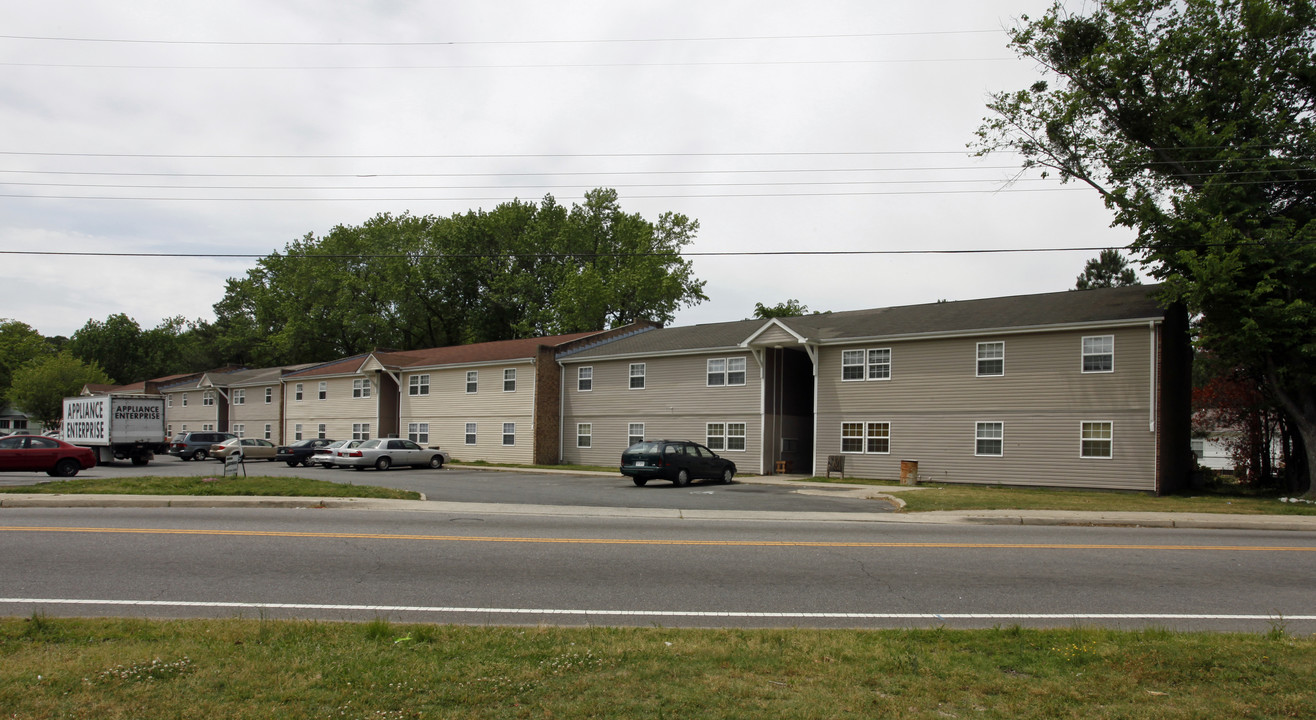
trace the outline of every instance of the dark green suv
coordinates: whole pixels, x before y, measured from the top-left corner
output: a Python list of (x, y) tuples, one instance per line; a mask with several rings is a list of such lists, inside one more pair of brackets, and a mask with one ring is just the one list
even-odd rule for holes
[(236, 437), (236, 435), (226, 432), (204, 431), (186, 431), (175, 437), (170, 441), (168, 453), (184, 460), (203, 460), (208, 457), (211, 445), (217, 444)]
[(688, 485), (692, 480), (702, 478), (719, 480), (724, 483), (731, 483), (736, 472), (735, 464), (731, 461), (721, 457), (706, 447), (690, 441), (678, 440), (655, 440), (641, 442), (631, 446), (622, 454), (620, 470), (622, 474), (631, 477), (636, 486), (643, 486), (651, 479), (666, 479), (678, 486)]

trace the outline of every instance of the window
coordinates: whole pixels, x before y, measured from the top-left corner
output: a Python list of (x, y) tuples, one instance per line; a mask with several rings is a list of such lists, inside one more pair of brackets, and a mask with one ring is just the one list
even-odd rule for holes
[(633, 363), (629, 365), (629, 389), (645, 389), (646, 363)]
[(867, 352), (867, 380), (886, 380), (890, 379), (891, 373), (891, 350), (889, 349), (869, 349)]
[(746, 448), (746, 423), (727, 423), (726, 450), (731, 451), (744, 451)]
[(354, 423), (352, 426), (352, 440), (366, 440), (370, 439), (370, 423)]
[(864, 448), (864, 423), (856, 422), (847, 422), (842, 423), (841, 434), (841, 453), (862, 453)]
[(1112, 458), (1113, 442), (1113, 423), (1106, 421), (1099, 421), (1095, 422), (1081, 422), (1081, 458)]
[(709, 359), (707, 362), (707, 386), (721, 386), (726, 384), (726, 359), (718, 358), (720, 359)]
[(245, 424), (233, 424), (233, 433), (239, 438), (245, 437)]
[(1082, 368), (1082, 373), (1104, 373), (1113, 372), (1113, 335), (1083, 337), (1081, 350)]
[(726, 427), (724, 423), (708, 423), (706, 426), (706, 445), (711, 449), (716, 451), (721, 450), (725, 450), (725, 443)]
[(302, 383), (296, 383), (295, 388), (294, 397), (296, 402), (302, 402), (303, 398), (303, 393), (304, 387)]
[(13, 422), (13, 429), (28, 429), (28, 421), (25, 419), (15, 419)]
[(320, 423), (317, 427), (317, 437), (320, 439), (326, 439), (326, 432), (327, 428), (326, 424)]
[(368, 379), (353, 379), (353, 389), (352, 394), (353, 398), (367, 398), (371, 397), (371, 381)]
[(478, 371), (468, 371), (466, 374), (466, 393), (473, 394), (477, 392), (478, 384)]
[(503, 372), (503, 392), (515, 392), (516, 388), (516, 369), (505, 369)]
[(327, 399), (327, 382), (322, 381), (318, 383), (318, 399), (323, 400)]
[(505, 446), (511, 446), (515, 445), (516, 423), (503, 423), (502, 444)]
[(423, 444), (429, 442), (429, 423), (408, 423), (408, 439), (414, 442)]
[(975, 456), (1003, 456), (1003, 422), (977, 422), (975, 433)]
[(167, 395), (169, 396), (166, 396), (167, 405), (168, 409), (173, 407), (173, 397), (172, 395)]
[(579, 423), (577, 426), (577, 448), (588, 448), (592, 447), (592, 424), (588, 423)]
[(465, 445), (477, 445), (477, 423), (465, 423)]
[(644, 441), (645, 429), (644, 423), (628, 423), (628, 446), (636, 444)]
[(233, 405), (245, 405), (245, 389), (237, 389), (233, 391)]
[(303, 439), (303, 424), (294, 424), (294, 440), (299, 441)]
[(578, 391), (587, 392), (592, 390), (592, 367), (587, 366), (578, 368)]
[(977, 343), (977, 376), (1004, 376), (1004, 342)]
[(215, 399), (213, 391), (204, 391), (202, 399), (202, 406), (213, 406), (215, 402)]
[(263, 435), (264, 439), (268, 440), (272, 440), (272, 425), (268, 423), (264, 425), (263, 431)]
[(215, 425), (213, 424), (203, 424), (202, 431), (215, 431)]
[(408, 385), (408, 392), (410, 396), (425, 396), (429, 395), (430, 385), (430, 374), (424, 374), (422, 375), (414, 375), (409, 378)]
[(182, 394), (181, 407), (188, 407), (188, 393)]
[(264, 404), (272, 404), (273, 396), (273, 392), (272, 388), (268, 387), (264, 389)]
[(866, 426), (866, 437), (865, 452), (872, 454), (890, 454), (890, 422), (868, 422)]
[(866, 352), (863, 350), (844, 350), (842, 353), (842, 381), (852, 381), (863, 380), (865, 377), (865, 360)]

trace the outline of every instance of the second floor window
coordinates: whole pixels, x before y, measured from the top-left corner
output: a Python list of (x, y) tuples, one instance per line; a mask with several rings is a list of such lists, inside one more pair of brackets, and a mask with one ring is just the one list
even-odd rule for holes
[(304, 391), (304, 387), (302, 383), (297, 383), (294, 387), (294, 398), (296, 402), (301, 402), (303, 399)]
[(203, 393), (202, 402), (203, 406), (213, 406), (215, 403), (215, 399), (213, 391), (206, 391)]
[(1113, 358), (1114, 354), (1113, 335), (1083, 337), (1081, 350), (1082, 372), (1087, 373), (1104, 373), (1113, 372)]
[(408, 385), (408, 391), (410, 396), (421, 396), (429, 394), (430, 382), (430, 377), (427, 373), (423, 375), (414, 375), (409, 378)]
[(466, 393), (473, 394), (477, 392), (478, 388), (478, 371), (468, 371), (466, 374)]
[(264, 400), (265, 404), (272, 404), (273, 394), (272, 388), (266, 387), (264, 393)]
[(325, 400), (327, 397), (327, 382), (321, 381), (318, 385), (318, 400)]
[(371, 381), (368, 379), (355, 379), (353, 382), (353, 398), (367, 398), (371, 397)]
[(516, 369), (505, 369), (503, 374), (504, 392), (515, 392), (516, 388)]
[(578, 391), (586, 392), (592, 390), (592, 367), (580, 367), (578, 370)]
[(1005, 342), (984, 342), (977, 344), (977, 376), (1004, 376), (1004, 370)]
[(241, 405), (245, 404), (245, 389), (238, 389), (233, 391), (233, 404), (237, 405)]
[(646, 363), (633, 363), (629, 365), (629, 389), (645, 389), (646, 371)]

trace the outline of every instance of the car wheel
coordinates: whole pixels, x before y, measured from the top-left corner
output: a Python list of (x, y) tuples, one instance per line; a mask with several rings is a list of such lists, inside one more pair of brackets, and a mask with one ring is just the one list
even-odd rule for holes
[(305, 467), (309, 468), (312, 464), (311, 457), (306, 457), (301, 460), (301, 464)]
[(151, 458), (150, 455), (144, 453), (135, 455), (130, 459), (133, 466), (144, 466), (148, 464)]
[(191, 458), (194, 460), (200, 461), (206, 459), (208, 455), (207, 451), (203, 449), (197, 449), (192, 453)]
[(363, 470), (363, 466), (359, 465), (354, 465), (352, 467), (354, 471), (359, 471)]
[(647, 478), (633, 477), (632, 479), (634, 484), (637, 486), (642, 487), (646, 485), (648, 480)]
[(388, 457), (380, 457), (375, 463), (375, 468), (381, 471), (390, 469), (391, 462)]
[(679, 487), (683, 487), (689, 485), (690, 481), (690, 477), (688, 471), (680, 468), (674, 481), (674, 484)]
[(732, 483), (734, 476), (735, 472), (733, 467), (728, 467), (723, 470), (721, 478), (721, 482), (724, 484), (728, 484)]
[(72, 477), (77, 475), (81, 468), (80, 463), (73, 459), (67, 458), (57, 462), (50, 474), (57, 477)]
[(434, 455), (430, 460), (428, 466), (432, 469), (441, 469), (443, 466), (443, 457), (439, 455)]
[(286, 460), (286, 465), (290, 467), (294, 467), (298, 464), (298, 460), (288, 460), (287, 462)]

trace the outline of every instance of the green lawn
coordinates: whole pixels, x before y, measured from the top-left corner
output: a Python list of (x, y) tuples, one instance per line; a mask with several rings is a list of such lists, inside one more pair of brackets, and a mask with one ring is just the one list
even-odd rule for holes
[(500, 627), (322, 623), (249, 619), (175, 621), (55, 619), (38, 616), (0, 620), (0, 704), (6, 718), (195, 718), (199, 719), (404, 718), (980, 718), (987, 719), (1316, 717), (1316, 696), (1311, 687), (1316, 639), (1291, 637), (1278, 623), (1270, 632), (1252, 635), (1082, 629), (1031, 630), (1014, 627), (977, 631), (938, 629), (878, 631)]
[[(1226, 487), (1214, 490), (1158, 497), (1144, 493), (941, 484), (919, 484), (920, 489), (898, 493), (898, 497), (907, 503), (904, 512), (917, 512), (947, 510), (1070, 510), (1086, 511), (1193, 512), (1255, 514), (1316, 515), (1316, 504), (1280, 502), (1281, 493), (1250, 494), (1245, 489)], [(897, 486), (894, 482), (819, 477), (809, 479), (815, 482), (838, 482), (884, 486)]]
[(246, 477), (193, 477), (81, 478), (37, 483), (32, 485), (0, 487), (0, 493), (93, 494), (281, 496), (285, 497), (342, 497), (404, 499), (417, 500), (421, 497), (416, 492), (295, 477), (250, 476)]

